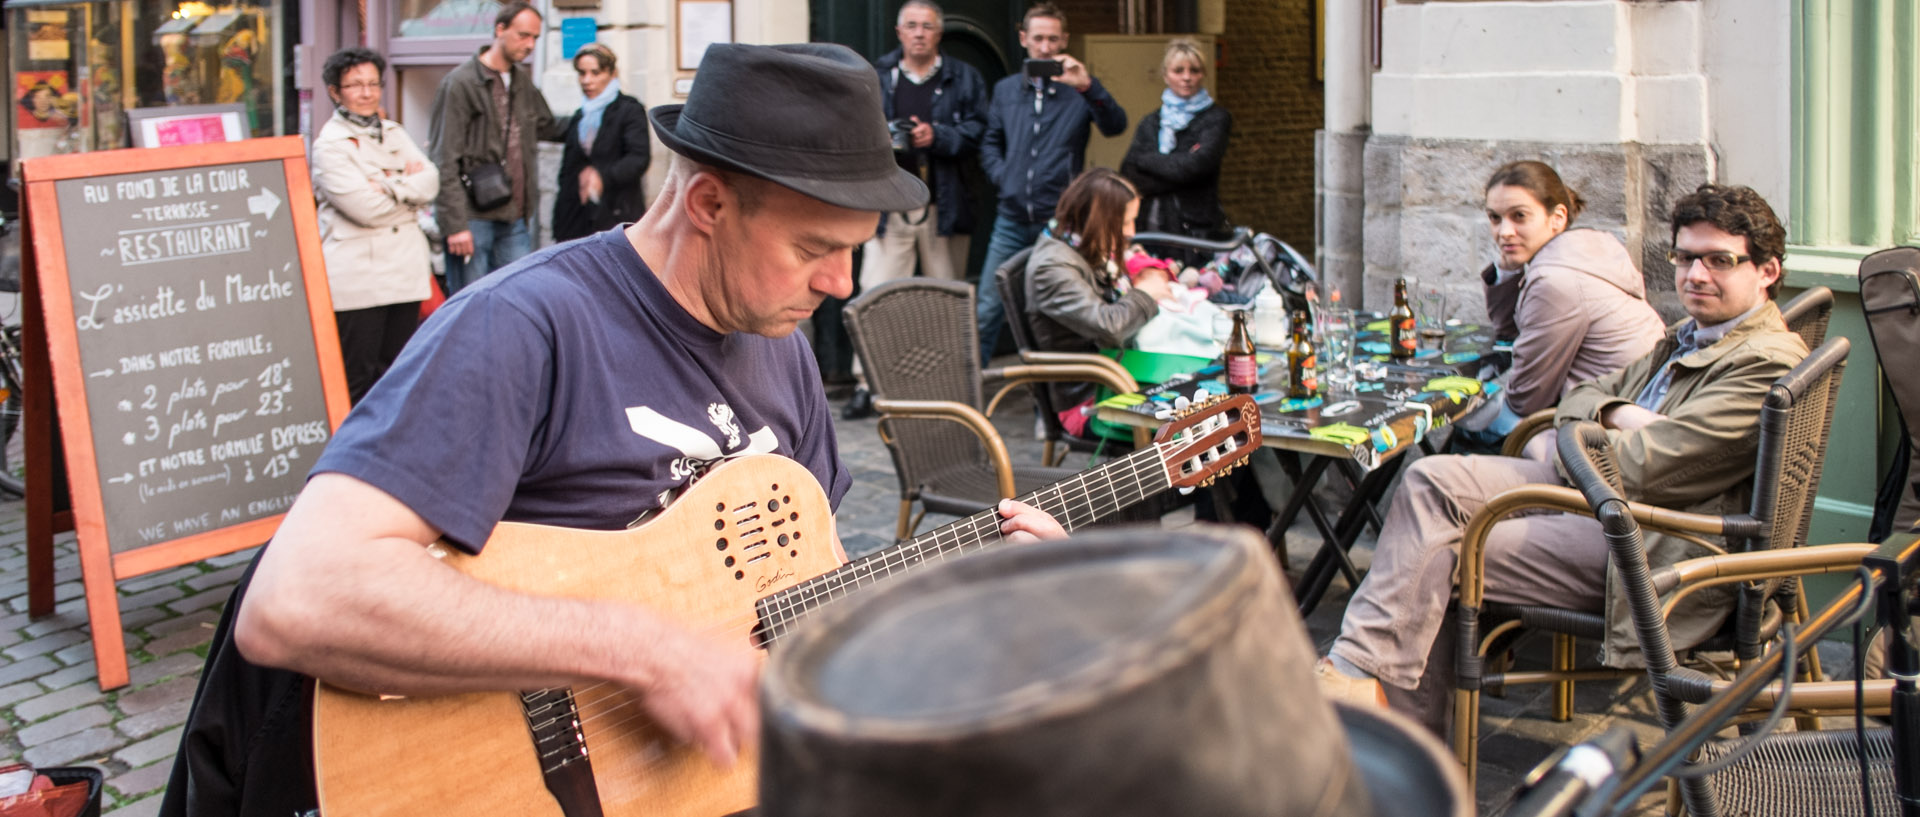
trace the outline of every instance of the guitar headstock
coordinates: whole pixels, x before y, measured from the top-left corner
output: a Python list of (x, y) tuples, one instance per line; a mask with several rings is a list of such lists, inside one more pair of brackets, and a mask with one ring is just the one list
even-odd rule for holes
[(1213, 396), (1177, 412), (1174, 419), (1156, 433), (1154, 442), (1162, 447), (1161, 459), (1173, 488), (1191, 488), (1206, 485), (1238, 465), (1261, 445), (1261, 422), (1258, 404), (1248, 395)]

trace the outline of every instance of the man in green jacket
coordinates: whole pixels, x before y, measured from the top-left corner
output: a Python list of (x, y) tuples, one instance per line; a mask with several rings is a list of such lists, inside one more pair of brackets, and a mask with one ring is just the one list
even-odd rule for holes
[[(1786, 233), (1765, 200), (1749, 188), (1708, 185), (1681, 199), (1673, 208), (1675, 287), (1690, 318), (1671, 325), (1653, 351), (1624, 369), (1574, 387), (1559, 403), (1556, 421), (1593, 420), (1609, 429), (1628, 499), (1705, 514), (1735, 513), (1747, 508), (1758, 437), (1758, 414), (1770, 385), (1809, 354), (1803, 340), (1788, 330), (1776, 305)], [(1372, 566), (1346, 611), (1340, 636), (1318, 669), (1322, 690), (1343, 699), (1394, 703), (1439, 729), (1451, 686), (1452, 662), (1429, 662), (1450, 598), (1463, 528), (1488, 499), (1505, 490), (1529, 484), (1565, 484), (1546, 445), (1544, 457), (1438, 456), (1411, 464), (1383, 524)], [(1625, 606), (1609, 598), (1607, 546), (1595, 519), (1565, 515), (1534, 515), (1505, 520), (1492, 528), (1485, 546), (1485, 594), (1488, 601), (1589, 609), (1624, 622)], [(1717, 629), (1721, 616), (1676, 616), (1673, 635), (1676, 649), (1696, 644)], [(1649, 558), (1656, 566), (1707, 553), (1684, 540), (1648, 535)], [(1602, 658), (1616, 666), (1637, 661), (1632, 629), (1610, 626)]]
[[(446, 244), (446, 295), (451, 294), (532, 251), (530, 218), (538, 199), (537, 142), (561, 140), (565, 123), (556, 120), (523, 62), (531, 53), (541, 31), (541, 14), (523, 0), (507, 3), (496, 17), (493, 42), (445, 76), (439, 85), (432, 105), (429, 154), (439, 171), (441, 188), (435, 202), (436, 219)], [(469, 184), (489, 173), (503, 174), (511, 195), (498, 202), (486, 200), (487, 184)]]

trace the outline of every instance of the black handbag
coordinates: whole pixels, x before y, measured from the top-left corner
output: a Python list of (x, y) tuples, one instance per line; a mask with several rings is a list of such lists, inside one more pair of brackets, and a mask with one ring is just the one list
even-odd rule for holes
[(460, 178), (476, 211), (492, 210), (508, 203), (512, 197), (512, 183), (502, 164), (497, 162), (475, 164), (465, 169)]

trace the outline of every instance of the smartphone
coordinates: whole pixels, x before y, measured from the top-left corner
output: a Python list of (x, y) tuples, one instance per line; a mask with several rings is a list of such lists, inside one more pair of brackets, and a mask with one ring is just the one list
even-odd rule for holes
[(1025, 64), (1025, 75), (1030, 78), (1058, 77), (1062, 74), (1062, 65), (1060, 61), (1052, 59), (1026, 59)]

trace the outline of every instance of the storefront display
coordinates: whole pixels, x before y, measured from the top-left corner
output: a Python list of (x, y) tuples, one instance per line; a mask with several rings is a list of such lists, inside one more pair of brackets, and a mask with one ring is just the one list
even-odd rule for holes
[(285, 64), (281, 3), (271, 0), (215, 4), (193, 0), (119, 0), (115, 2), (73, 2), (69, 0), (8, 0), (11, 75), (16, 103), (13, 154), (14, 159), (130, 146), (127, 111), (178, 106), (220, 104), (241, 106), (240, 126), (248, 137), (271, 136), (285, 131), (286, 98), (278, 78)]

